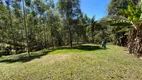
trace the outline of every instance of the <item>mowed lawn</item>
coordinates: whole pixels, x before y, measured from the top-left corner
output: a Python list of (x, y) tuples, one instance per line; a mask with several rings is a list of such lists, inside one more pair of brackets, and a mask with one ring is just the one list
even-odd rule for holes
[(23, 54), (7, 56), (3, 56), (0, 60), (0, 80), (142, 80), (142, 61), (134, 56), (125, 52), (124, 53), (125, 48), (112, 45), (107, 45), (107, 49), (105, 50), (101, 49), (100, 45), (87, 44), (85, 45), (84, 43), (84, 45), (70, 49), (70, 48), (59, 49), (52, 51), (44, 50), (32, 53), (32, 57), (30, 59), (26, 57), (28, 55)]

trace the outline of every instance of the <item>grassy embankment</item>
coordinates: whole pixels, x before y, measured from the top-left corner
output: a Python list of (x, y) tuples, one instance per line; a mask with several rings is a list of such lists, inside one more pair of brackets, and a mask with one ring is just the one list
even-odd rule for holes
[(29, 59), (25, 53), (23, 54), (7, 56), (4, 56), (0, 58), (0, 80), (112, 80), (110, 79), (117, 80), (121, 80), (119, 79), (128, 80), (142, 80), (142, 75), (141, 77), (142, 71), (142, 61), (131, 55), (124, 52), (124, 48), (112, 45), (108, 45), (106, 50), (100, 49), (100, 45), (96, 45), (88, 44), (90, 45), (85, 45), (78, 47), (70, 49), (64, 48), (66, 49), (60, 49), (52, 51), (44, 50), (32, 53), (32, 57)]

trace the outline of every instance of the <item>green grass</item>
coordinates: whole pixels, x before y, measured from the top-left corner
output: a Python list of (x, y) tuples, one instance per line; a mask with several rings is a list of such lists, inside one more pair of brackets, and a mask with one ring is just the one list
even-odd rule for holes
[(141, 77), (142, 71), (142, 61), (138, 59), (134, 56), (129, 54), (124, 53), (125, 48), (112, 45), (108, 45), (106, 50), (101, 49), (98, 45), (94, 45), (90, 44), (91, 45), (84, 45), (79, 47), (69, 48), (65, 48), (58, 50), (50, 51), (44, 50), (33, 53), (31, 59), (27, 58), (26, 54), (15, 55), (7, 56), (3, 56), (0, 60), (0, 80), (142, 80), (142, 75)]

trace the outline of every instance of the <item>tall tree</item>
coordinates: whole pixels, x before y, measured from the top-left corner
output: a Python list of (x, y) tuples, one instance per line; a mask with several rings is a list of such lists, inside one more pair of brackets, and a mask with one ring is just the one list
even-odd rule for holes
[(15, 54), (16, 52), (17, 54), (16, 43), (16, 39), (14, 29), (12, 17), (12, 12), (10, 6), (12, 6), (13, 2), (10, 0), (5, 0), (6, 3), (9, 11), (9, 15), (10, 25), (12, 37), (10, 38), (14, 41), (12, 43), (14, 46), (14, 50), (16, 50)]
[(24, 19), (24, 25), (26, 37), (27, 49), (29, 57), (30, 57), (29, 45), (29, 41), (27, 28), (26, 21), (26, 17), (25, 6), (25, 2), (28, 7), (29, 5), (30, 7), (30, 0), (26, 0), (26, 1), (23, 0), (22, 3), (23, 1), (23, 7)]
[(59, 0), (57, 4), (57, 7), (60, 13), (64, 19), (65, 21), (66, 19), (65, 23), (66, 21), (67, 26), (66, 26), (68, 30), (69, 38), (69, 43), (72, 48), (72, 44), (73, 40), (72, 42), (73, 38), (72, 40), (73, 36), (72, 38), (73, 34), (72, 36), (73, 32), (72, 34), (73, 24), (73, 22), (76, 18), (77, 20), (78, 15), (80, 15), (80, 11), (79, 13), (80, 9), (80, 1), (78, 0)]

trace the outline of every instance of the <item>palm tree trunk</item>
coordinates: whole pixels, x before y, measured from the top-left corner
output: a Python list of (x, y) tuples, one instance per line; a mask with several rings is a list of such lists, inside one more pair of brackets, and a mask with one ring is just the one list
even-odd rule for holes
[(132, 29), (130, 33), (130, 37), (128, 46), (129, 50), (129, 53), (133, 53), (134, 54), (138, 57), (142, 56), (142, 29)]

